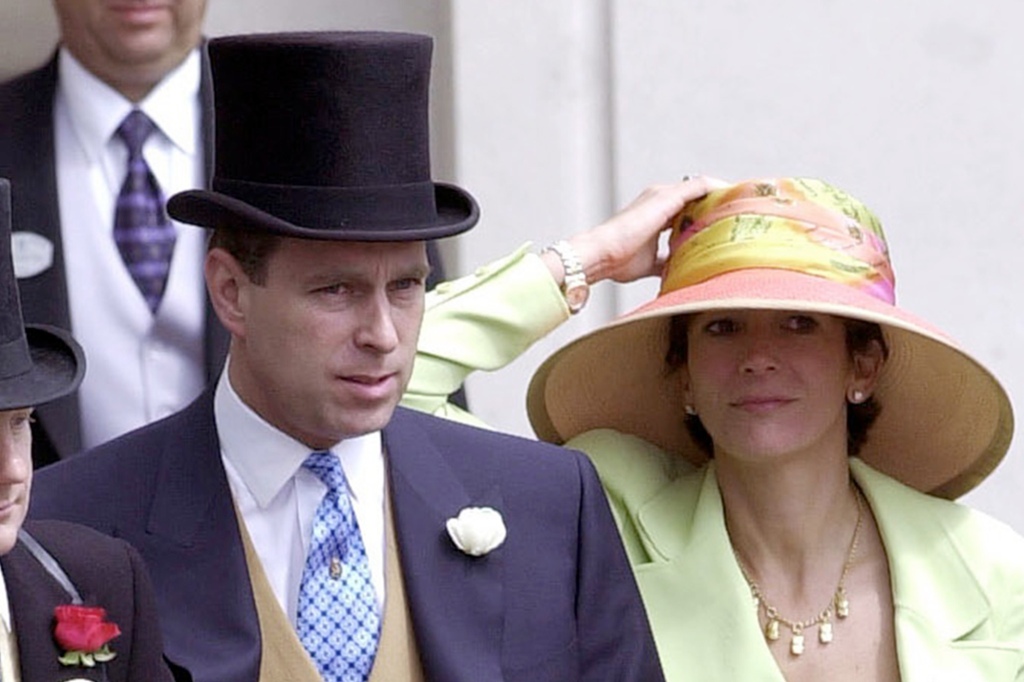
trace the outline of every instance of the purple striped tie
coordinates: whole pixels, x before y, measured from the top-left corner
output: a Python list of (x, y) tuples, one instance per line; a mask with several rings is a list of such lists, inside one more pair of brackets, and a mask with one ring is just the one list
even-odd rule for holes
[(127, 173), (115, 205), (114, 239), (128, 270), (153, 313), (158, 309), (164, 292), (176, 237), (175, 229), (166, 214), (164, 197), (154, 176), (142, 155), (143, 144), (157, 126), (141, 110), (134, 109), (124, 120), (115, 133), (125, 144), (128, 151)]

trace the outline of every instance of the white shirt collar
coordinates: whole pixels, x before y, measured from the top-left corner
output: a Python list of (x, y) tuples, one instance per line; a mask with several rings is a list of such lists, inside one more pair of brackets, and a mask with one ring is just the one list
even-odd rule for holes
[[(264, 509), (296, 475), (311, 452), (310, 448), (272, 426), (245, 404), (234, 390), (225, 370), (221, 375), (216, 389), (214, 408), (216, 424), (223, 456), (232, 465), (258, 505)], [(382, 440), (380, 431), (361, 436), (344, 440), (329, 449), (341, 459), (352, 497), (358, 503), (361, 495), (383, 496)]]
[(2, 568), (0, 568), (0, 616), (8, 632), (13, 632), (9, 600)]
[[(147, 114), (170, 143), (190, 155), (196, 154), (198, 129), (201, 124), (199, 94), (201, 75), (201, 62), (198, 50), (193, 50), (181, 65), (167, 75), (142, 101), (135, 105), (118, 92), (90, 73), (69, 51), (61, 48), (58, 59), (58, 86), (61, 96), (72, 105), (68, 109), (71, 125), (89, 159), (95, 161), (101, 154), (125, 116), (136, 106)], [(191, 102), (191, 111), (183, 112), (181, 102)]]

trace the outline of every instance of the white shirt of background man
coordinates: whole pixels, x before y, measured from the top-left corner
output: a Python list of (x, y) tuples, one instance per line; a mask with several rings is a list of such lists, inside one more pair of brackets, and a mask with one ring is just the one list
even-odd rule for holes
[[(79, 392), (83, 424), (83, 447), (91, 447), (181, 409), (205, 387), (204, 344), (205, 290), (202, 269), (205, 235), (201, 228), (175, 223), (177, 238), (163, 301), (154, 317), (124, 264), (113, 238), (114, 208), (127, 168), (127, 149), (114, 132), (134, 105), (86, 70), (63, 48), (59, 56), (59, 84), (55, 107), (57, 182), (72, 331), (85, 350), (89, 367)], [(203, 186), (203, 152), (199, 95), (201, 60), (196, 50), (138, 105), (158, 126), (144, 146), (143, 154), (167, 198), (177, 192)]]

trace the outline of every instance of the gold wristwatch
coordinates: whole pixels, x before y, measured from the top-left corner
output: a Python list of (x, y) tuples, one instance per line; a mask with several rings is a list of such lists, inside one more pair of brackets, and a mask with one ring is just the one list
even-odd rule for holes
[(584, 307), (589, 297), (590, 289), (582, 264), (580, 260), (567, 241), (560, 240), (548, 246), (545, 250), (555, 253), (559, 258), (562, 264), (564, 272), (564, 277), (561, 289), (571, 314), (576, 314)]

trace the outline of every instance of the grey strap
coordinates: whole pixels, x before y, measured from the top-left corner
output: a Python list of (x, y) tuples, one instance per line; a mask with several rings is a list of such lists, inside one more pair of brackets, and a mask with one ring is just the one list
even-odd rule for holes
[(42, 566), (65, 591), (74, 605), (83, 605), (83, 600), (69, 577), (57, 561), (38, 541), (23, 528), (18, 531), (19, 539)]

